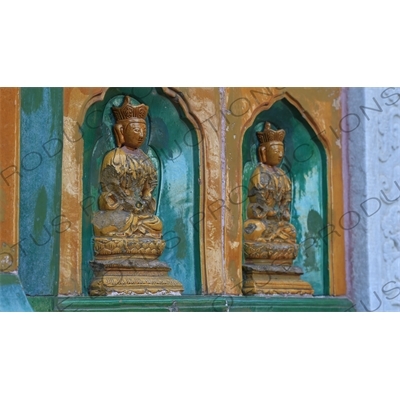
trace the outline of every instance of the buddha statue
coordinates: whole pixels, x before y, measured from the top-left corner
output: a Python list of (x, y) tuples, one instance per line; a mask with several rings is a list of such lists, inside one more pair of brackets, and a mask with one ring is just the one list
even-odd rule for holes
[(309, 284), (298, 279), (303, 272), (300, 268), (292, 266), (293, 260), (297, 257), (298, 247), (296, 240), (296, 229), (290, 222), (290, 204), (292, 200), (291, 181), (284, 171), (277, 166), (283, 161), (285, 130), (271, 130), (271, 124), (266, 121), (263, 132), (257, 132), (259, 144), (258, 151), (259, 163), (254, 170), (251, 176), (248, 188), (248, 195), (247, 218), (243, 226), (245, 260), (244, 269), (245, 276), (244, 285), (244, 294), (274, 294), (291, 293), (310, 294), (312, 290)]
[[(258, 151), (260, 162), (255, 169), (252, 174), (249, 185), (248, 192), (249, 203), (247, 209), (247, 215), (248, 219), (244, 225), (244, 238), (246, 242), (254, 241), (268, 243), (288, 243), (296, 245), (296, 231), (294, 227), (290, 222), (291, 184), (290, 180), (282, 169), (278, 167), (283, 158), (284, 152), (283, 140), (285, 135), (284, 130), (273, 131), (269, 123), (266, 123), (264, 131), (257, 133), (260, 144)], [(294, 250), (297, 246), (292, 246)]]
[(125, 295), (148, 294), (180, 294), (183, 290), (182, 284), (167, 275), (171, 268), (165, 263), (157, 260), (165, 248), (165, 242), (162, 238), (162, 220), (155, 215), (156, 202), (152, 195), (158, 183), (157, 171), (151, 160), (140, 148), (146, 138), (146, 118), (149, 107), (143, 104), (135, 106), (131, 105), (129, 96), (125, 96), (122, 107), (112, 107), (112, 112), (115, 118), (113, 129), (117, 146), (106, 154), (102, 163), (100, 175), (101, 193), (99, 197), (99, 211), (95, 213), (92, 219), (94, 234), (94, 248), (95, 260), (90, 263), (95, 275), (89, 291), (90, 295)]
[(99, 199), (99, 211), (93, 218), (95, 237), (144, 237), (161, 238), (162, 228), (162, 221), (155, 214), (156, 204), (152, 194), (157, 185), (157, 171), (150, 158), (139, 148), (144, 142), (146, 138), (146, 124), (145, 119), (149, 108), (143, 104), (135, 107), (130, 104), (128, 96), (126, 96), (122, 107), (112, 109), (116, 122), (113, 128), (117, 144), (116, 148), (107, 153), (102, 163), (100, 180), (102, 192)]

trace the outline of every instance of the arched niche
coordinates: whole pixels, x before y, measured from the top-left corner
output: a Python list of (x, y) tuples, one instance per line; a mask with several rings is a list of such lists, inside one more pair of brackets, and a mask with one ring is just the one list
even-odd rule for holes
[(251, 174), (258, 162), (257, 155), (258, 142), (256, 132), (262, 131), (265, 122), (270, 122), (273, 129), (284, 129), (286, 133), (284, 141), (285, 149), (285, 157), (280, 166), (290, 177), (292, 184), (291, 222), (297, 230), (297, 241), (300, 245), (298, 256), (294, 261), (294, 265), (301, 267), (304, 272), (302, 279), (310, 283), (314, 290), (314, 295), (329, 295), (329, 280), (328, 249), (327, 241), (321, 239), (321, 232), (327, 223), (327, 178), (326, 153), (323, 145), (310, 125), (293, 104), (284, 98), (275, 102), (267, 109), (261, 110), (254, 119), (251, 125), (245, 132), (242, 144), (243, 194), (243, 222), (246, 218), (247, 198), (247, 188)]
[(121, 105), (125, 95), (130, 96), (133, 104), (143, 103), (150, 107), (146, 122), (148, 135), (142, 150), (151, 157), (159, 172), (159, 184), (154, 194), (157, 202), (157, 215), (163, 220), (163, 235), (167, 245), (160, 259), (171, 266), (170, 275), (184, 285), (184, 294), (199, 294), (201, 290), (199, 231), (195, 229), (193, 216), (199, 213), (200, 206), (199, 179), (199, 131), (186, 116), (178, 101), (174, 102), (163, 90), (155, 88), (110, 88), (104, 96), (88, 108), (81, 129), (84, 140), (83, 171), (83, 194), (82, 233), (82, 293), (87, 294), (92, 275), (89, 263), (94, 258), (93, 249), (93, 230), (90, 217), (98, 210), (98, 198), (100, 191), (99, 178), (100, 168), (104, 155), (116, 146), (112, 128), (114, 123), (111, 107)]

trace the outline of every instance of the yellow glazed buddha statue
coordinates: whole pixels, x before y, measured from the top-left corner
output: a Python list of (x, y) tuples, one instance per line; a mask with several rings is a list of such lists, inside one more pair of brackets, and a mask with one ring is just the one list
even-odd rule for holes
[(144, 105), (135, 106), (130, 105), (129, 98), (125, 96), (125, 101), (121, 108), (112, 108), (117, 123), (113, 127), (118, 147), (108, 152), (104, 158), (101, 169), (101, 184), (102, 192), (99, 199), (99, 206), (100, 212), (96, 214), (93, 220), (95, 236), (120, 237), (133, 237), (131, 236), (161, 238), (162, 226), (161, 220), (154, 215), (156, 206), (152, 193), (157, 185), (157, 172), (150, 158), (139, 148), (144, 142), (146, 138), (146, 125), (145, 118), (149, 108)]
[(284, 171), (278, 167), (283, 158), (284, 150), (283, 141), (285, 134), (284, 130), (274, 131), (270, 129), (270, 124), (267, 122), (264, 131), (257, 134), (260, 142), (259, 151), (259, 156), (260, 162), (254, 170), (250, 180), (248, 195), (249, 199), (249, 204), (247, 208), (247, 216), (249, 219), (245, 222), (244, 229), (244, 238), (246, 242), (252, 241), (282, 243), (290, 243), (295, 245), (289, 247), (293, 249), (293, 253), (297, 254), (296, 237), (296, 231), (293, 225), (289, 224), (290, 219), (291, 183)]
[(291, 181), (284, 171), (277, 166), (283, 161), (285, 130), (271, 130), (271, 124), (266, 121), (263, 132), (257, 132), (259, 143), (258, 153), (259, 161), (251, 176), (248, 189), (247, 219), (244, 224), (244, 233), (243, 231), (245, 262), (243, 269), (245, 279), (243, 288), (244, 294), (312, 294), (312, 289), (309, 284), (300, 280), (299, 276), (303, 273), (301, 269), (292, 265), (293, 261), (297, 256), (298, 248), (296, 241), (296, 229), (290, 222), (290, 204), (292, 200)]
[(91, 264), (95, 275), (90, 290), (90, 295), (113, 295), (122, 294), (126, 295), (145, 294), (178, 294), (183, 291), (182, 284), (166, 275), (170, 269), (167, 264), (157, 260), (165, 248), (165, 242), (162, 238), (162, 220), (155, 215), (156, 203), (152, 194), (158, 183), (157, 171), (151, 160), (140, 148), (146, 138), (146, 118), (149, 107), (143, 104), (136, 106), (131, 105), (129, 96), (125, 96), (122, 106), (111, 108), (116, 121), (113, 128), (117, 147), (106, 154), (102, 163), (100, 177), (101, 193), (99, 199), (99, 211), (94, 214), (92, 221), (95, 235), (94, 242), (95, 259)]

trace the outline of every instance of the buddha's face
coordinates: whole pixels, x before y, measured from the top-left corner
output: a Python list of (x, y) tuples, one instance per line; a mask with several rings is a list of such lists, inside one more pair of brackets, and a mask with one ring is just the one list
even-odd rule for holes
[(129, 122), (125, 127), (123, 135), (124, 137), (125, 146), (132, 149), (136, 149), (140, 147), (144, 142), (146, 138), (146, 124), (138, 122)]
[(265, 147), (266, 148), (266, 152), (267, 164), (273, 166), (279, 165), (282, 161), (284, 154), (284, 147), (282, 142), (274, 141), (273, 142), (269, 142)]

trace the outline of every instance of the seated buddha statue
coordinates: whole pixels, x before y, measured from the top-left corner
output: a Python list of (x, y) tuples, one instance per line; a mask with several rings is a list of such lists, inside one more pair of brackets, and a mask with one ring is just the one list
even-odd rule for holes
[(114, 131), (117, 147), (106, 154), (103, 160), (100, 175), (101, 193), (99, 197), (99, 211), (94, 214), (92, 221), (94, 229), (94, 260), (90, 262), (93, 272), (93, 277), (89, 290), (90, 296), (141, 295), (179, 295), (183, 290), (182, 284), (168, 275), (171, 269), (168, 264), (158, 259), (165, 248), (165, 242), (162, 238), (162, 221), (155, 215), (156, 203), (152, 194), (157, 185), (157, 171), (151, 160), (140, 148), (146, 138), (146, 118), (149, 106), (142, 104), (133, 107), (127, 95), (121, 107), (111, 108), (115, 118)]
[(296, 230), (290, 222), (290, 203), (292, 198), (291, 181), (282, 169), (278, 167), (283, 158), (284, 152), (283, 140), (285, 136), (285, 131), (281, 129), (276, 131), (271, 129), (271, 124), (267, 122), (262, 132), (256, 132), (260, 144), (258, 149), (259, 163), (254, 170), (249, 183), (248, 192), (249, 203), (247, 207), (247, 219), (244, 224), (245, 258), (276, 259), (285, 260), (290, 263), (297, 255)]
[(146, 138), (146, 124), (145, 119), (148, 112), (148, 107), (142, 104), (137, 106), (132, 105), (127, 95), (121, 107), (112, 107), (116, 122), (113, 129), (116, 140), (117, 147), (106, 154), (102, 163), (100, 176), (101, 192), (99, 199), (99, 207), (100, 211), (95, 214), (92, 220), (96, 237), (121, 238), (139, 237), (150, 238), (162, 238), (162, 222), (155, 214), (156, 204), (152, 194), (157, 185), (157, 171), (151, 160), (140, 148)]

